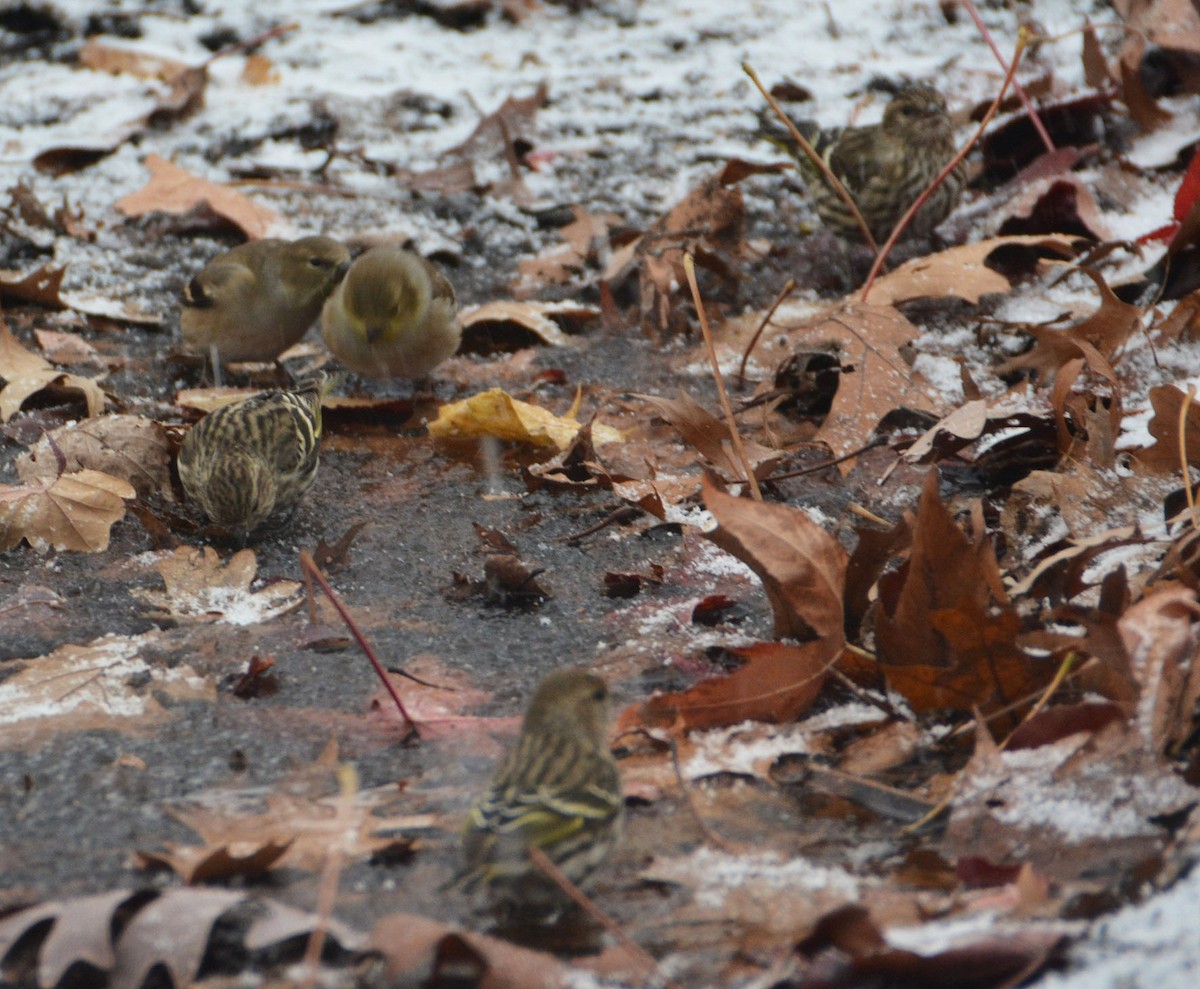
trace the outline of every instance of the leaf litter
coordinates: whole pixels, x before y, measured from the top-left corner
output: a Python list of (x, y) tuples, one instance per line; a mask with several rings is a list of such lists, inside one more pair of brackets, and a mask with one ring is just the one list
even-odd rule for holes
[[(14, 721), (2, 744), (32, 765), (14, 820), (25, 849), (46, 858), (39, 825), (56, 778), (30, 746), (138, 726), (112, 765), (155, 774), (180, 755), (155, 726), (217, 722), (212, 763), (261, 774), (262, 786), (219, 785), (203, 808), (179, 811), (205, 844), (185, 847), (158, 825), (155, 857), (195, 883), (273, 869), (284, 894), (310, 904), (313, 891), (289, 871), (328, 871), (334, 844), (353, 889), (331, 908), (354, 915), (397, 977), (470, 968), (485, 985), (564, 979), (571, 964), (631, 985), (636, 969), (605, 954), (561, 962), (446, 923), (486, 926), (467, 903), (432, 892), (451, 874), (455, 823), (511, 733), (531, 681), (554, 664), (585, 663), (609, 676), (624, 707), (616, 736), (630, 802), (629, 836), (595, 895), (681, 984), (867, 985), (879, 981), (1117, 985), (1098, 918), (1135, 943), (1147, 933), (1131, 891), (1164, 905), (1188, 896), (1196, 846), (1197, 577), (1190, 486), (1178, 473), (1196, 454), (1192, 193), (1184, 170), (1197, 128), (1187, 65), (1200, 25), (1186, 3), (1117, 4), (1133, 30), (1113, 33), (1050, 1), (1036, 6), (1048, 36), (1022, 72), (1060, 149), (1045, 156), (1020, 108), (994, 128), (970, 199), (945, 228), (951, 246), (910, 257), (855, 299), (860, 259), (816, 232), (801, 182), (758, 154), (740, 60), (782, 76), (794, 65), (795, 36), (833, 33), (840, 43), (804, 47), (809, 110), (827, 124), (881, 112), (864, 70), (945, 76), (954, 107), (994, 96), (997, 80), (972, 25), (946, 7), (853, 16), (764, 6), (738, 24), (710, 3), (663, 11), (479, 3), (395, 17), (381, 8), (314, 12), (322, 29), (230, 27), (246, 48), (196, 40), (213, 19), (130, 15), (141, 39), (67, 46), (53, 63), (30, 41), (0, 86), (35, 71), (50, 114), (20, 98), (4, 123), (8, 186), (0, 404), (8, 485), (0, 616), (96, 607), (160, 630), (105, 638), (102, 615), (78, 644), (5, 661)], [(331, 418), (322, 474), (291, 538), (360, 532), (337, 577), (351, 610), (392, 655), (394, 683), (430, 731), (409, 751), (371, 688), (315, 652), (288, 536), (230, 555), (186, 546), (148, 554), (155, 540), (195, 534), (167, 516), (156, 536), (147, 507), (177, 496), (169, 469), (180, 420), (231, 395), (164, 361), (178, 287), (219, 248), (284, 228), (445, 249), (476, 337), (426, 394), (400, 399), (367, 385), (354, 418)], [(0, 927), (0, 965), (51, 986), (76, 962), (133, 986), (155, 967), (176, 984), (193, 982), (224, 913), (265, 909), (259, 899), (214, 888), (57, 898), (77, 877), (26, 874), (8, 902), (44, 901)], [(278, 766), (332, 727), (376, 781), (356, 796), (300, 791)], [(694, 256), (723, 369), (748, 368), (732, 428), (713, 397), (682, 275), (685, 252)], [(360, 50), (362, 31), (422, 62), (421, 90)], [(255, 661), (277, 679), (271, 695), (231, 686)], [(1155, 986), (1187, 985), (1184, 947), (1154, 973)], [(160, 812), (189, 794), (175, 787), (117, 813)], [(992, 31), (1010, 39), (1017, 18), (1003, 6), (984, 12)], [(48, 16), (62, 37), (82, 36), (70, 6)], [(358, 843), (332, 838), (355, 805)], [(225, 946), (230, 967), (271, 965)], [(771, 309), (787, 274), (805, 287)], [(1073, 973), (1037, 976), (1066, 951)], [(751, 471), (768, 496), (760, 503), (741, 490)], [(62, 366), (104, 367), (104, 386)], [(203, 919), (182, 931), (169, 918), (184, 909)], [(307, 941), (313, 920), (277, 922)], [(300, 348), (288, 362), (321, 361), (321, 348)], [(344, 80), (313, 99), (326, 71)]]

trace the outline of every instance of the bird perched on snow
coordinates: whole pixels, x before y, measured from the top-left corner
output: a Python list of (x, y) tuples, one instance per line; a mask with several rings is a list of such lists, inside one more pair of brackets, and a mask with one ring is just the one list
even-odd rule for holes
[(607, 742), (608, 690), (602, 678), (580, 670), (560, 670), (545, 677), (528, 706), (516, 744), (498, 768), (488, 790), (471, 811), (462, 833), (465, 888), (484, 884), (501, 906), (545, 913), (557, 910), (568, 902), (561, 890), (529, 860), (529, 849), (538, 847), (573, 883), (583, 884), (618, 841), (623, 823), (623, 801), (618, 770)]
[(319, 463), (318, 449), (322, 428), (321, 402), (332, 386), (332, 379), (321, 375), (291, 390), (271, 390), (218, 408), (199, 421), (184, 438), (177, 461), (179, 476), (188, 499), (198, 505), (212, 522), (244, 539), (269, 521), (292, 512), (315, 479)]
[[(881, 245), (901, 217), (956, 153), (953, 128), (943, 96), (930, 85), (910, 81), (890, 87), (895, 91), (878, 125), (822, 130), (811, 122), (797, 124), (799, 130), (813, 145), (855, 201), (877, 243)], [(801, 154), (801, 164), (816, 210), (824, 225), (844, 240), (861, 241), (862, 235), (854, 216), (823, 175)], [(958, 203), (967, 176), (961, 162), (941, 183), (907, 226), (904, 237), (927, 238)]]
[(312, 236), (291, 241), (269, 238), (243, 244), (210, 261), (184, 288), (180, 326), (185, 344), (206, 354), (215, 347), (221, 363), (244, 361), (272, 361), (300, 339), (318, 316), (324, 303), (351, 263), (348, 247), (329, 237)]
[(457, 350), (461, 337), (454, 291), (447, 278), (432, 264), (413, 252), (390, 246), (378, 246), (367, 251), (357, 259), (324, 306), (322, 321), (323, 336), (331, 352), (348, 368), (376, 378), (422, 378)]

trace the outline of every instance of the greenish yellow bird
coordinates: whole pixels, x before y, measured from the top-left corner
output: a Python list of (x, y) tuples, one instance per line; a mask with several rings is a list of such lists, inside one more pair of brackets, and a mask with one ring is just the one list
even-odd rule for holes
[(333, 289), (349, 268), (351, 254), (345, 245), (329, 237), (313, 236), (296, 240), (262, 239), (238, 246), (208, 263), (184, 288), (180, 325), (184, 341), (191, 348), (207, 355), (215, 348), (221, 363), (248, 361), (272, 361), (301, 338), (316, 319)]
[(331, 352), (349, 369), (376, 378), (423, 378), (456, 351), (462, 338), (453, 287), (437, 267), (413, 252), (390, 246), (374, 247), (356, 259), (325, 305), (322, 315), (323, 336)]
[(472, 809), (461, 833), (465, 866), (461, 883), (465, 888), (486, 885), (495, 901), (507, 908), (545, 912), (559, 909), (568, 902), (563, 892), (530, 861), (529, 850), (538, 847), (574, 884), (583, 885), (619, 840), (623, 822), (623, 799), (618, 769), (607, 742), (608, 692), (605, 681), (589, 672), (568, 669), (550, 674), (539, 686), (526, 711), (518, 739), (498, 769), (487, 792)]
[(291, 514), (316, 478), (319, 462), (319, 445), (322, 429), (321, 403), (333, 380), (322, 375), (291, 390), (272, 390), (218, 408), (201, 419), (185, 436), (176, 465), (185, 494), (212, 522), (244, 540), (269, 522)]

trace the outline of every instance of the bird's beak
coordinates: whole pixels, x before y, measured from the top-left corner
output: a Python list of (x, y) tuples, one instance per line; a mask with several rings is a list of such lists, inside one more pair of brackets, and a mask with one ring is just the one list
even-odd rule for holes
[(349, 258), (338, 265), (334, 272), (336, 281), (340, 281), (347, 273), (352, 263), (352, 262)]
[(384, 327), (379, 325), (367, 326), (366, 333), (367, 342), (372, 344), (381, 336), (384, 330)]

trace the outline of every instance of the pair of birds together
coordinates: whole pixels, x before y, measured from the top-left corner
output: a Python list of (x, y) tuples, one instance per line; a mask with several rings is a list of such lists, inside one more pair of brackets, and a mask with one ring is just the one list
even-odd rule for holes
[[(331, 352), (349, 369), (374, 377), (422, 378), (457, 350), (461, 336), (452, 285), (434, 265), (412, 252), (389, 246), (373, 247), (351, 263), (349, 248), (330, 237), (314, 236), (292, 241), (264, 239), (239, 246), (210, 262), (189, 284), (184, 292), (181, 331), (186, 344), (203, 352), (216, 351), (213, 362), (272, 361), (301, 338), (320, 314), (324, 337)], [(292, 512), (317, 476), (322, 400), (332, 381), (323, 375), (292, 390), (270, 391), (214, 410), (186, 435), (177, 463), (185, 494), (216, 524), (244, 538), (269, 521)]]
[[(220, 361), (273, 360), (301, 338), (320, 313), (324, 338), (331, 352), (349, 369), (375, 377), (421, 378), (456, 351), (461, 337), (453, 289), (439, 270), (417, 254), (394, 247), (373, 247), (351, 264), (349, 249), (334, 239), (317, 236), (292, 241), (262, 240), (240, 246), (211, 262), (192, 280), (185, 292), (180, 329), (187, 344), (204, 352), (214, 348)], [(271, 519), (292, 512), (317, 475), (322, 399), (329, 386), (316, 381), (293, 391), (271, 391), (214, 411), (189, 432), (177, 462), (185, 492), (213, 522), (245, 538)], [(897, 221), (954, 156), (953, 128), (942, 95), (931, 86), (910, 82), (897, 87), (880, 124), (828, 131), (800, 125), (856, 203), (876, 242), (884, 241)], [(840, 196), (804, 162), (810, 193), (822, 222), (844, 240), (860, 238), (859, 223)], [(966, 178), (961, 164), (948, 175), (913, 218), (907, 235), (926, 238), (957, 204)]]

